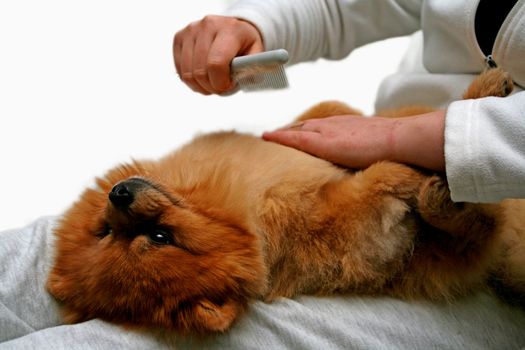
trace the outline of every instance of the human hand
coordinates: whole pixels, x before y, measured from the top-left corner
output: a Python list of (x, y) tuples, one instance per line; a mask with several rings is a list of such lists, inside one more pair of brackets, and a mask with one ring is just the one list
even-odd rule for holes
[(206, 16), (201, 20), (191, 23), (183, 29), (176, 33), (173, 43), (173, 52), (176, 69), (179, 76), (191, 89), (205, 95), (222, 93), (230, 90), (235, 86), (230, 76), (230, 63), (234, 57), (261, 52), (264, 48), (262, 38), (257, 28), (250, 23), (233, 17), (217, 16)]
[(271, 132), (266, 132), (262, 135), (265, 140), (275, 142), (295, 148), (343, 166), (353, 168), (364, 168), (380, 160), (388, 160), (420, 166), (428, 169), (440, 171), (444, 171), (444, 129), (445, 111), (438, 111), (412, 117), (396, 118), (366, 117), (351, 115), (336, 116), (320, 119), (311, 119)]

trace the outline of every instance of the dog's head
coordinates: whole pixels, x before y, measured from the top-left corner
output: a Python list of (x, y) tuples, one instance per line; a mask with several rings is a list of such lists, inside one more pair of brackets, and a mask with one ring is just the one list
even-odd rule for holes
[[(259, 296), (263, 291), (266, 275), (257, 237), (246, 229), (239, 218), (203, 203), (196, 203), (168, 183), (151, 178), (151, 171), (146, 171), (138, 164), (116, 168), (104, 178), (97, 181), (98, 189), (88, 189), (77, 202), (67, 211), (55, 232), (57, 236), (57, 252), (55, 263), (48, 279), (48, 289), (64, 306), (64, 314), (67, 321), (76, 322), (98, 317), (109, 321), (130, 325), (159, 327), (188, 332), (222, 331), (228, 328), (247, 304), (248, 300)], [(204, 192), (200, 198), (207, 198)]]

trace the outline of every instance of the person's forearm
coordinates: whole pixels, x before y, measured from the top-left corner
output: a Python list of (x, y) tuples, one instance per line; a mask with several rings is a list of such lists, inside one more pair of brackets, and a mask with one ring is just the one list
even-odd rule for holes
[(444, 142), (445, 114), (446, 110), (440, 110), (431, 113), (410, 117), (400, 118), (395, 120), (391, 138), (392, 152), (392, 160), (403, 163), (419, 166), (430, 170), (445, 171)]

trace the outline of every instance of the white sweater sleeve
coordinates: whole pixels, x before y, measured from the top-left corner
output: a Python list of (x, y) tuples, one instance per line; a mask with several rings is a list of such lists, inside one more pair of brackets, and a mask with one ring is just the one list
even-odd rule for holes
[(445, 133), (445, 153), (447, 177), (453, 201), (482, 202), (495, 202), (505, 198), (525, 198), (525, 90), (505, 98), (490, 97), (476, 100), (457, 101), (451, 104), (447, 111)]
[(257, 26), (262, 35), (266, 50), (285, 48), (290, 52), (290, 63), (313, 60), (322, 57), (333, 59), (338, 59), (347, 56), (353, 49), (368, 43), (391, 37), (406, 35), (419, 29), (422, 0), (263, 0), (242, 0), (235, 3), (226, 11), (225, 15), (241, 18), (250, 22)]

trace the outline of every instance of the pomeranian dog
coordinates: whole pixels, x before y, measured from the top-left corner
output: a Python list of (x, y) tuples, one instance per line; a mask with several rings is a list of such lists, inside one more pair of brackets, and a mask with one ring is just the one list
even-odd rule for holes
[[(444, 179), (404, 165), (390, 162), (379, 162), (362, 171), (345, 169), (297, 150), (265, 141), (258, 137), (234, 132), (218, 132), (197, 137), (189, 144), (157, 161), (142, 161), (116, 167), (97, 180), (96, 188), (88, 188), (62, 218), (56, 230), (56, 258), (46, 287), (63, 305), (65, 321), (76, 322), (97, 318), (130, 326), (166, 328), (188, 334), (226, 331), (254, 299), (269, 301), (278, 297), (293, 297), (300, 294), (321, 295), (340, 293), (384, 294), (405, 298), (428, 298), (434, 300), (448, 300), (485, 286), (489, 275), (495, 276), (497, 283), (520, 295), (525, 288), (525, 203), (517, 200), (491, 205), (452, 203)], [(481, 74), (465, 94), (465, 98), (508, 95), (513, 81), (501, 70), (493, 69)], [(341, 103), (327, 102), (314, 107), (301, 116), (299, 120), (356, 112)], [(410, 107), (382, 113), (397, 117), (430, 110), (423, 107)]]

